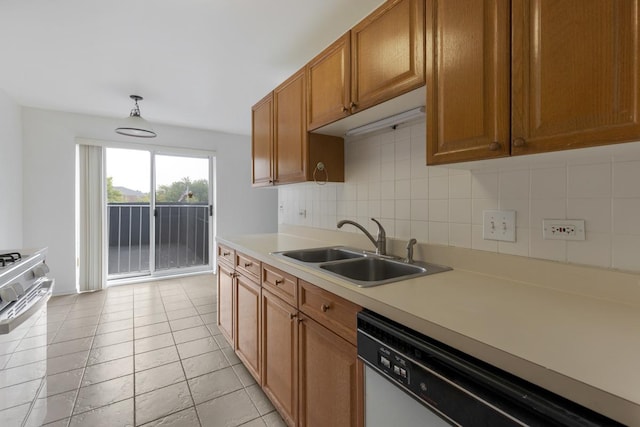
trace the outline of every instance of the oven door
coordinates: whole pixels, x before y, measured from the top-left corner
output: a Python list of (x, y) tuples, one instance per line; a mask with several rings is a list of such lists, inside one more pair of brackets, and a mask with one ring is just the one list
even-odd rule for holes
[(25, 426), (28, 418), (28, 425), (41, 425), (47, 413), (47, 407), (40, 402), (38, 396), (46, 393), (47, 349), (48, 339), (47, 316), (47, 303), (52, 293), (54, 280), (44, 278), (27, 292), (25, 296), (0, 313), (0, 419), (3, 426)]

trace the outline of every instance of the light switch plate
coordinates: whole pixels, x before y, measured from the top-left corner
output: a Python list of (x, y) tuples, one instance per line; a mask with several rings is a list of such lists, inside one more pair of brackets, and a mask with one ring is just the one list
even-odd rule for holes
[(515, 242), (516, 240), (516, 211), (498, 210), (487, 210), (483, 212), (483, 240), (493, 240)]

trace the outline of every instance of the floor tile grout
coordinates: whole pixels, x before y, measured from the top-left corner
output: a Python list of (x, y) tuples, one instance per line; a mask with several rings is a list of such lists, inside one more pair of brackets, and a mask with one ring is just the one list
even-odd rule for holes
[[(172, 407), (168, 413), (151, 420), (144, 419), (144, 424), (166, 418), (184, 411), (191, 411), (188, 416), (191, 421), (205, 427), (206, 423), (198, 407), (208, 407), (216, 400), (242, 390), (251, 404), (251, 414), (258, 413), (257, 417), (246, 420), (244, 424), (260, 419), (272, 414), (274, 410), (261, 414), (255, 391), (248, 392), (258, 383), (242, 379), (241, 363), (234, 356), (233, 351), (216, 327), (217, 297), (215, 290), (215, 275), (188, 283), (180, 279), (169, 285), (161, 282), (151, 282), (130, 287), (108, 288), (101, 294), (78, 295), (59, 304), (53, 298), (50, 307), (57, 329), (47, 347), (54, 345), (75, 345), (84, 348), (83, 340), (89, 340), (87, 349), (63, 354), (55, 357), (68, 357), (71, 362), (82, 353), (87, 353), (81, 366), (72, 363), (65, 365), (66, 359), (59, 359), (63, 370), (54, 375), (83, 369), (75, 389), (52, 394), (48, 398), (75, 391), (71, 412), (64, 420), (68, 426), (75, 417), (132, 399), (133, 411), (131, 415), (135, 426), (140, 423), (137, 402), (139, 397), (183, 383), (188, 395), (183, 403), (190, 406), (176, 410)], [(95, 390), (109, 381), (120, 380), (129, 376), (132, 383), (132, 396), (103, 402), (98, 399), (96, 407), (88, 406), (77, 413), (80, 396), (83, 390), (96, 386)], [(168, 385), (163, 382), (151, 383), (151, 388), (137, 395), (136, 376), (149, 370), (164, 367), (179, 361), (183, 380)], [(196, 403), (192, 386), (201, 378), (224, 369), (229, 369), (240, 388), (233, 391), (204, 387), (204, 401)], [(132, 362), (132, 372), (127, 374), (116, 373), (115, 377), (83, 385), (89, 369), (100, 365), (130, 358)], [(173, 349), (173, 353), (157, 357), (167, 358), (155, 360), (159, 363), (137, 371), (137, 356), (164, 349)], [(125, 344), (131, 344), (131, 354), (106, 360), (96, 359), (110, 352), (102, 349)], [(197, 367), (201, 360), (207, 360), (205, 355), (218, 352), (225, 366), (210, 365)], [(206, 371), (189, 379), (185, 360), (194, 359), (190, 374)], [(150, 343), (146, 351), (136, 351), (136, 343)], [(170, 345), (165, 345), (158, 336), (170, 334)], [(136, 323), (158, 320), (159, 321), (136, 326)], [(85, 336), (75, 336), (75, 334), (84, 335), (88, 330), (93, 334)], [(109, 342), (113, 340), (126, 339), (120, 342)], [(54, 339), (64, 339), (54, 343)]]

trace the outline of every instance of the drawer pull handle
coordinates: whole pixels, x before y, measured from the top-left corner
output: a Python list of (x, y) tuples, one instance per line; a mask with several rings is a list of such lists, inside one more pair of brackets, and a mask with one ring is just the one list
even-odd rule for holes
[(253, 265), (253, 263), (251, 262), (245, 262), (244, 265), (244, 267), (248, 267)]
[(289, 319), (292, 320), (296, 317), (297, 317), (297, 315), (293, 313), (289, 313)]
[(330, 309), (330, 305), (324, 304), (321, 305), (321, 310), (322, 312), (326, 312)]
[(228, 273), (229, 277), (234, 278), (236, 277), (236, 274), (234, 272), (230, 272)]
[(276, 286), (284, 283), (284, 279), (277, 279), (276, 281), (275, 279), (275, 284)]
[(300, 324), (305, 320), (302, 318), (298, 318), (297, 321), (298, 324)]
[(223, 256), (228, 256), (232, 253), (229, 252), (223, 252)]
[(513, 145), (515, 147), (524, 147), (526, 143), (525, 139), (519, 137), (515, 139), (514, 138)]

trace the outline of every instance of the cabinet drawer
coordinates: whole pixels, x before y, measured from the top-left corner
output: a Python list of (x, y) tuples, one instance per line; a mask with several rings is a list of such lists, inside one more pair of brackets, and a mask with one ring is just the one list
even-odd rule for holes
[(264, 264), (262, 268), (262, 286), (268, 289), (286, 302), (295, 307), (296, 307), (297, 295), (297, 278), (291, 275), (269, 265)]
[(361, 307), (340, 297), (302, 280), (299, 280), (299, 295), (298, 306), (299, 310), (340, 336), (355, 345), (356, 343), (356, 330), (357, 324), (356, 315), (361, 309)]
[(233, 267), (234, 265), (235, 251), (232, 249), (226, 246), (219, 244), (217, 248), (217, 253), (218, 261), (222, 261), (227, 262), (229, 266)]
[(235, 263), (236, 268), (245, 273), (254, 279), (259, 283), (260, 280), (261, 264), (259, 261), (240, 252), (236, 252)]

